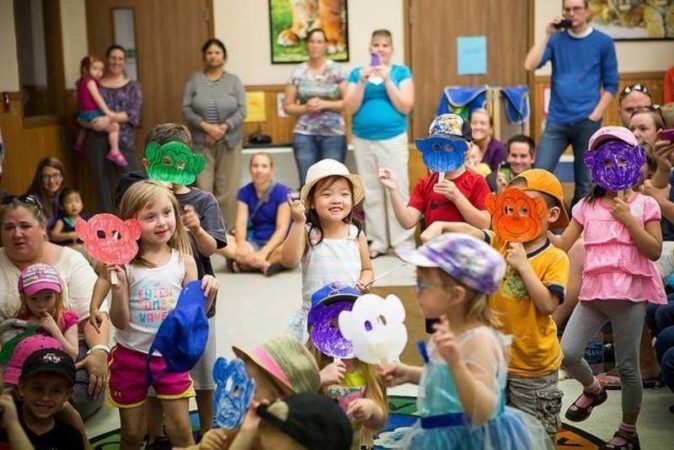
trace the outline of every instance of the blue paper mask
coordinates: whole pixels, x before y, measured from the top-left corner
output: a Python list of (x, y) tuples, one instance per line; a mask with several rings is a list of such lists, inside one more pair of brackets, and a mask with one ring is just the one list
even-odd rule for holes
[(450, 172), (455, 170), (462, 166), (465, 162), (465, 153), (468, 149), (468, 143), (461, 139), (453, 140), (449, 138), (436, 135), (423, 139), (415, 139), (416, 147), (421, 151), (424, 164), (433, 172)]
[(601, 187), (610, 191), (620, 191), (628, 189), (638, 184), (641, 174), (641, 168), (646, 162), (646, 156), (643, 147), (639, 146), (634, 146), (619, 140), (611, 140), (602, 144), (595, 150), (587, 151), (584, 156), (585, 165), (590, 169), (594, 181)]
[(243, 361), (237, 358), (229, 361), (223, 358), (218, 358), (215, 363), (213, 370), (213, 378), (217, 385), (214, 397), (214, 419), (216, 423), (220, 428), (229, 429), (236, 429), (241, 425), (247, 410), (252, 401), (255, 389), (255, 382), (248, 375)]

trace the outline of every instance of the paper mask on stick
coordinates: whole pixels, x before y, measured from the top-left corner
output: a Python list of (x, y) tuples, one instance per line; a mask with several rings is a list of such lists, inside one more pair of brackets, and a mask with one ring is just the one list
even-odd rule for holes
[(467, 142), (463, 140), (453, 140), (439, 136), (435, 136), (424, 139), (415, 139), (416, 147), (422, 152), (422, 158), (425, 165), (433, 172), (450, 172), (455, 170), (462, 166), (465, 162), (465, 153), (468, 148)]
[(529, 197), (524, 190), (514, 187), (507, 188), (499, 195), (489, 194), (486, 199), (486, 207), (492, 217), (492, 227), (496, 234), (506, 241), (518, 243), (529, 242), (540, 235), (547, 210), (545, 202), (541, 197)]
[(353, 347), (351, 342), (342, 335), (338, 325), (338, 317), (342, 311), (350, 311), (361, 293), (353, 287), (343, 283), (335, 282), (327, 285), (312, 294), (310, 309), (307, 322), (312, 341), (318, 350), (328, 356), (335, 358), (353, 358)]
[(78, 219), (76, 223), (76, 230), (81, 240), (84, 241), (87, 253), (100, 262), (105, 264), (120, 265), (130, 262), (136, 255), (138, 251), (137, 241), (141, 235), (140, 225), (136, 219), (129, 219), (124, 221), (112, 214), (102, 213), (91, 217), (89, 221)]
[(351, 311), (342, 311), (339, 316), (339, 327), (344, 337), (352, 341), (355, 357), (367, 363), (376, 364), (391, 362), (397, 360), (407, 341), (407, 331), (404, 325), (405, 311), (401, 302), (397, 296), (390, 295), (385, 299), (373, 294), (367, 294), (358, 298)]
[(638, 184), (641, 174), (641, 168), (646, 162), (645, 150), (640, 145), (635, 146), (619, 140), (611, 140), (603, 143), (594, 150), (587, 151), (584, 156), (585, 165), (590, 169), (594, 181), (603, 188), (612, 191), (620, 191), (628, 189)]
[(310, 334), (313, 343), (322, 353), (333, 358), (349, 359), (354, 357), (352, 342), (344, 337), (341, 332), (337, 323), (337, 319), (342, 311), (351, 311), (354, 302), (339, 302), (329, 305), (320, 305), (312, 309), (314, 324)]
[(215, 421), (219, 427), (230, 430), (238, 428), (241, 424), (245, 416), (247, 410), (253, 399), (255, 388), (254, 380), (250, 378), (247, 373), (244, 362), (238, 358), (228, 361), (223, 358), (218, 358), (215, 363), (213, 370), (213, 378), (216, 383), (216, 388), (214, 398)]
[[(127, 264), (138, 254), (138, 246), (137, 241), (141, 235), (140, 225), (136, 219), (130, 219), (123, 221), (113, 214), (103, 213), (92, 216), (88, 222), (80, 218), (76, 222), (76, 229), (80, 239), (84, 242), (87, 253), (102, 264), (119, 265)], [(116, 286), (117, 282), (115, 273), (111, 271), (111, 283)]]
[(185, 145), (179, 142), (172, 141), (160, 146), (155, 142), (148, 144), (144, 152), (149, 163), (147, 170), (150, 179), (176, 184), (189, 185), (195, 181), (196, 175), (204, 169), (205, 165), (205, 160), (204, 156), (195, 154)]

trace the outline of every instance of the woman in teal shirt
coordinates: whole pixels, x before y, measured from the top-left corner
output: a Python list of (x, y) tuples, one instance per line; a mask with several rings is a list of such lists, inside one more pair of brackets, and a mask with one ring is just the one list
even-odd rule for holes
[(387, 196), (378, 179), (378, 169), (389, 168), (399, 182), (401, 197), (409, 198), (407, 118), (414, 104), (414, 86), (410, 69), (402, 65), (391, 64), (392, 38), (389, 30), (375, 30), (372, 35), (370, 46), (372, 57), (369, 65), (353, 69), (349, 76), (344, 102), (346, 111), (353, 114), (353, 136), (354, 154), (359, 174), (362, 178), (365, 188), (364, 208), (366, 212), (366, 228), (371, 241), (370, 256), (374, 258), (386, 253), (391, 246), (397, 250), (414, 247), (413, 230), (406, 230), (400, 226), (395, 217), (391, 203), (386, 206)]

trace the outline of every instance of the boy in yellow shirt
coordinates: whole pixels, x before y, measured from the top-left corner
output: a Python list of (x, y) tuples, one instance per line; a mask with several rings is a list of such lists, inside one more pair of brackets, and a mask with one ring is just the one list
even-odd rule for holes
[(463, 223), (436, 222), (422, 234), (422, 242), (444, 232), (462, 232), (483, 238), (502, 254), (508, 263), (508, 268), (498, 291), (491, 296), (490, 305), (503, 325), (500, 331), (513, 336), (508, 378), (508, 403), (537, 417), (551, 436), (557, 432), (561, 425), (560, 413), (562, 393), (558, 386), (558, 372), (562, 359), (561, 348), (557, 336), (557, 330), (552, 314), (563, 300), (569, 272), (569, 261), (566, 254), (552, 245), (546, 236), (549, 228), (564, 228), (569, 220), (563, 205), (563, 192), (561, 184), (553, 174), (540, 168), (523, 172), (509, 183), (509, 187), (520, 187), (531, 198), (540, 198), (545, 202), (546, 210), (543, 214), (540, 230), (533, 238), (523, 243), (508, 242), (492, 231), (483, 231)]

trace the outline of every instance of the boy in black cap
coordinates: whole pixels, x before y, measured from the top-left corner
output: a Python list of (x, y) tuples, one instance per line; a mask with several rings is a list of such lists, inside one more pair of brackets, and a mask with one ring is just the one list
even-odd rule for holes
[(353, 434), (350, 421), (337, 403), (325, 397), (315, 394), (302, 393), (293, 395), (268, 405), (254, 403), (250, 408), (238, 433), (230, 446), (226, 430), (215, 429), (206, 434), (200, 444), (194, 447), (200, 450), (218, 450), (226, 448), (230, 450), (249, 450), (255, 448), (261, 448), (265, 450), (349, 450), (352, 444)]
[(65, 423), (59, 421), (55, 414), (61, 410), (64, 404), (72, 395), (75, 376), (75, 367), (72, 358), (65, 352), (55, 349), (43, 349), (35, 352), (25, 360), (19, 381), (18, 391), (22, 400), (22, 405), (19, 409), (19, 420), (26, 434), (36, 450), (46, 449), (53, 450), (75, 450), (84, 449), (84, 438), (77, 429)]

